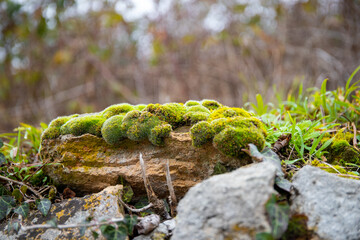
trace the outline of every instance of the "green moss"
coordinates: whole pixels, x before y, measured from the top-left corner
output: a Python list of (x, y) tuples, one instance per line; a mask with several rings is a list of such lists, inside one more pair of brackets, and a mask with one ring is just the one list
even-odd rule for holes
[(202, 121), (192, 126), (191, 130), (190, 128), (191, 139), (192, 137), (192, 142), (194, 146), (199, 147), (208, 142), (212, 141), (215, 135), (215, 132), (211, 126), (212, 125), (208, 122), (206, 121)]
[(251, 116), (248, 112), (243, 109), (239, 108), (222, 107), (218, 109), (213, 111), (210, 116), (208, 120), (212, 120), (220, 118), (228, 118), (240, 116), (241, 117), (251, 117)]
[(134, 106), (134, 110), (138, 110), (141, 111), (146, 108), (147, 105), (143, 104), (139, 104)]
[(210, 100), (206, 99), (201, 102), (202, 106), (203, 106), (209, 109), (210, 110), (215, 110), (221, 108), (223, 105), (216, 101), (214, 100)]
[(205, 107), (200, 105), (195, 105), (197, 106), (192, 106), (187, 108), (186, 111), (187, 112), (202, 112), (210, 114), (210, 110), (209, 109)]
[(307, 225), (308, 219), (306, 215), (300, 214), (293, 214), (289, 220), (288, 227), (286, 231), (281, 238), (282, 240), (295, 239), (312, 239), (313, 234), (313, 230), (308, 229)]
[(335, 139), (328, 149), (327, 149), (329, 152), (328, 156), (329, 160), (330, 163), (344, 165), (342, 166), (346, 166), (346, 163), (360, 164), (360, 153), (352, 146), (351, 146), (347, 140), (335, 137)]
[(164, 125), (158, 125), (151, 129), (149, 137), (149, 140), (153, 145), (160, 146), (164, 145), (164, 139), (169, 136), (172, 129), (171, 125), (167, 124), (162, 124)]
[(106, 119), (102, 117), (97, 114), (92, 114), (94, 115), (85, 115), (74, 118), (70, 120), (60, 128), (61, 134), (63, 135), (68, 134), (72, 134), (76, 136), (79, 136), (88, 133), (92, 134), (96, 136), (101, 137), (101, 128)]
[(337, 165), (333, 165), (321, 163), (317, 160), (313, 160), (311, 163), (312, 166), (318, 167), (325, 171), (330, 173), (334, 173), (338, 174), (338, 173), (347, 175), (351, 175), (358, 176), (355, 173), (346, 171), (342, 166)]
[(101, 129), (101, 132), (102, 136), (106, 142), (113, 145), (118, 144), (118, 143), (126, 138), (126, 130), (122, 128), (122, 123), (124, 116), (122, 115), (118, 115), (111, 117), (105, 121)]
[(202, 121), (207, 120), (210, 114), (210, 110), (203, 106), (199, 105), (195, 105), (195, 106), (188, 107), (186, 110), (186, 114), (183, 116), (185, 124), (188, 125), (192, 125), (198, 122)]
[(183, 120), (183, 115), (184, 115), (186, 111), (186, 107), (180, 104), (176, 103), (168, 103), (163, 105), (157, 104), (150, 104), (143, 110), (153, 114), (159, 118), (159, 119), (168, 123), (174, 127), (178, 127), (179, 125), (183, 124), (184, 118)]
[(48, 127), (42, 134), (41, 139), (54, 139), (60, 136), (61, 134), (60, 127), (63, 125), (71, 119), (77, 117), (78, 115), (79, 114), (75, 114), (70, 116), (65, 116), (59, 117), (51, 121)]
[(118, 104), (110, 106), (104, 110), (103, 109), (102, 116), (107, 119), (115, 115), (124, 114), (125, 114), (130, 111), (134, 109), (135, 108), (131, 105), (126, 103), (121, 103), (123, 104)]
[(187, 107), (196, 106), (197, 105), (201, 105), (198, 101), (190, 100), (186, 102), (185, 105)]
[(252, 143), (257, 146), (260, 151), (264, 148), (265, 140), (264, 136), (259, 129), (253, 128), (248, 128), (250, 129), (235, 127), (227, 126), (225, 129), (215, 136), (213, 140), (214, 146), (226, 155), (236, 157), (240, 157), (244, 154), (242, 150), (247, 148), (249, 143)]

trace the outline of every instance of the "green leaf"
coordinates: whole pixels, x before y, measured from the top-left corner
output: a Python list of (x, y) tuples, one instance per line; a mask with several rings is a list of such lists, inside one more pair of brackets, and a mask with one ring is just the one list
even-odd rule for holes
[(55, 217), (53, 218), (47, 222), (47, 224), (53, 227), (57, 227), (58, 223), (57, 225), (57, 220)]
[(137, 223), (137, 216), (135, 215), (133, 216), (127, 215), (125, 216), (123, 221), (127, 228), (129, 230), (127, 231), (128, 235), (132, 235), (134, 227)]
[(51, 207), (51, 201), (49, 199), (45, 198), (43, 199), (37, 199), (36, 202), (37, 209), (45, 216), (47, 216), (48, 213)]
[(24, 203), (14, 209), (14, 212), (20, 215), (24, 218), (26, 218), (28, 216), (30, 208), (29, 209), (29, 204), (26, 202), (24, 202)]
[(3, 147), (4, 143), (3, 145), (3, 141), (0, 137), (0, 148)]
[(17, 233), (20, 229), (20, 223), (17, 221), (9, 221), (8, 226), (8, 231), (11, 235), (13, 232)]
[(0, 153), (0, 166), (6, 163), (6, 159), (4, 154), (2, 153)]
[(0, 184), (0, 196), (7, 195), (11, 194), (6, 187)]
[(102, 235), (108, 240), (126, 240), (128, 235), (127, 232), (128, 231), (125, 225), (118, 225), (116, 229), (113, 225), (102, 225), (100, 228)]
[(286, 179), (282, 177), (276, 177), (275, 180), (275, 185), (281, 189), (289, 193), (290, 193), (291, 187), (292, 186), (291, 182)]
[(269, 217), (270, 222), (272, 229), (272, 236), (276, 239), (280, 238), (287, 229), (289, 220), (289, 206), (286, 204), (279, 204), (276, 202), (276, 198), (275, 194), (273, 194), (267, 203), (265, 207)]
[(99, 235), (96, 231), (92, 231), (92, 235), (94, 239), (96, 239), (100, 236)]
[(16, 203), (15, 199), (13, 197), (9, 196), (3, 196), (1, 197), (0, 198), (0, 220), (4, 219), (11, 211), (14, 206), (15, 208)]
[(271, 233), (263, 232), (259, 233), (257, 233), (255, 237), (255, 240), (274, 240), (273, 235), (272, 237)]
[(17, 188), (13, 190), (12, 195), (19, 203), (22, 202), (23, 198), (23, 193), (22, 195), (21, 191)]

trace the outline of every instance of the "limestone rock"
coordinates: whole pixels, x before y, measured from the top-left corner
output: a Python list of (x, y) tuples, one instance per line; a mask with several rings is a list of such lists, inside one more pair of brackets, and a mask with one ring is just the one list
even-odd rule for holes
[(177, 225), (172, 240), (196, 240), (215, 239), (219, 240), (226, 239), (255, 239), (256, 233), (263, 232), (271, 232), (271, 227), (266, 217), (265, 204), (274, 192), (273, 186), (276, 172), (276, 168), (272, 163), (265, 162), (244, 167), (230, 173), (214, 176), (191, 188), (185, 196), (179, 203), (178, 208)]
[[(118, 185), (116, 186), (112, 186), (105, 189), (99, 193), (86, 196), (82, 198), (73, 198), (65, 200), (60, 203), (53, 204), (47, 216), (45, 217), (38, 211), (32, 212), (23, 222), (24, 226), (46, 223), (53, 218), (56, 218), (58, 224), (81, 224), (86, 218), (91, 217), (98, 220), (113, 218), (119, 218), (123, 216), (124, 212), (123, 208), (118, 205), (118, 196), (122, 191), (122, 185)], [(69, 229), (60, 230), (56, 229), (42, 229), (30, 230), (26, 232), (21, 231), (17, 234), (7, 235), (7, 232), (0, 232), (0, 240), (31, 239), (44, 239), (48, 240), (59, 239), (92, 239), (92, 234), (90, 229), (87, 229), (84, 236), (80, 237), (79, 228), (73, 228)], [(0, 225), (0, 229), (7, 229), (7, 223), (5, 222)]]
[(308, 218), (307, 227), (314, 230), (320, 239), (348, 240), (353, 239), (360, 239), (360, 181), (356, 180), (346, 179), (339, 177), (312, 166), (305, 166), (294, 175), (293, 182), (294, 189), (292, 193), (291, 202), (291, 212), (296, 213), (305, 214)]
[(46, 166), (45, 171), (56, 183), (66, 185), (75, 190), (89, 192), (96, 192), (108, 186), (118, 184), (120, 176), (127, 181), (131, 186), (136, 194), (144, 194), (145, 190), (141, 173), (141, 168), (139, 162), (139, 154), (142, 153), (145, 162), (147, 166), (147, 174), (154, 190), (159, 197), (164, 198), (169, 195), (166, 181), (164, 164), (169, 160), (170, 172), (175, 191), (178, 198), (183, 196), (190, 187), (212, 175), (214, 171), (214, 167), (217, 163), (221, 163), (232, 168), (236, 168), (248, 164), (250, 160), (245, 158), (241, 160), (225, 156), (212, 146), (210, 143), (198, 148), (192, 146), (190, 135), (187, 129), (180, 128), (172, 132), (170, 136), (165, 141), (165, 146), (161, 147), (155, 146), (148, 141), (138, 142), (127, 140), (122, 141), (118, 146), (113, 146), (108, 144), (101, 138), (88, 134), (77, 137), (70, 135), (66, 135), (56, 139), (45, 139), (42, 143), (41, 154), (45, 162), (52, 162), (53, 164)]
[(176, 224), (175, 218), (170, 220), (167, 220), (159, 224), (159, 225), (155, 230), (150, 233), (146, 235), (140, 235), (134, 238), (134, 240), (154, 240), (167, 239), (171, 236), (173, 231), (174, 231)]

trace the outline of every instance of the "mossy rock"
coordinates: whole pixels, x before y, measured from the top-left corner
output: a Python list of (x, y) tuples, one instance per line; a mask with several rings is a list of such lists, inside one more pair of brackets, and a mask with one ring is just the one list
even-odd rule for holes
[[(57, 118), (50, 123), (49, 128), (44, 131), (42, 139), (52, 139), (57, 138), (61, 135), (71, 134), (77, 136), (85, 134), (90, 134), (103, 138), (108, 144), (115, 145), (119, 145), (123, 140), (128, 139), (135, 141), (140, 141), (149, 140), (153, 145), (162, 146), (165, 142), (165, 138), (169, 136), (172, 130), (185, 125), (192, 126), (190, 132), (194, 146), (199, 147), (209, 142), (225, 154), (229, 156), (241, 156), (240, 152), (242, 148), (246, 148), (248, 143), (253, 143), (262, 149), (264, 144), (266, 134), (266, 130), (262, 122), (243, 109), (237, 108), (227, 107), (216, 101), (207, 99), (202, 101), (188, 101), (184, 104), (180, 103), (152, 104), (145, 105), (141, 104), (135, 106), (125, 103), (117, 104), (110, 106), (99, 113), (67, 116)], [(230, 136), (235, 138), (230, 142)]]

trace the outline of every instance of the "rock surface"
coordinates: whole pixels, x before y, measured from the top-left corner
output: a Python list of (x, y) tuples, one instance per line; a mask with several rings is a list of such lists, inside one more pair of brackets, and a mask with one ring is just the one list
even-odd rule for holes
[(172, 132), (170, 137), (165, 139), (165, 147), (158, 147), (153, 145), (147, 141), (139, 142), (128, 140), (124, 140), (117, 146), (113, 146), (108, 144), (101, 138), (88, 134), (77, 137), (70, 135), (66, 135), (56, 139), (48, 140), (45, 139), (42, 143), (41, 154), (45, 162), (51, 162), (56, 164), (47, 165), (45, 170), (48, 175), (57, 183), (69, 186), (70, 188), (78, 191), (97, 192), (108, 186), (118, 184), (120, 176), (127, 181), (131, 186), (136, 194), (144, 194), (145, 190), (139, 162), (139, 154), (142, 153), (145, 162), (147, 166), (147, 174), (154, 190), (159, 197), (164, 198), (169, 195), (166, 181), (164, 164), (169, 160), (170, 172), (176, 195), (179, 198), (183, 196), (190, 187), (212, 175), (216, 164), (221, 163), (232, 168), (236, 168), (250, 163), (249, 159), (238, 159), (224, 156), (210, 144), (197, 148), (192, 146), (190, 135), (187, 128)]
[[(111, 218), (119, 218), (123, 216), (124, 212), (123, 208), (118, 205), (118, 196), (122, 191), (122, 185), (118, 185), (116, 186), (111, 186), (96, 194), (86, 196), (82, 198), (73, 198), (65, 200), (60, 203), (53, 204), (47, 216), (45, 217), (38, 211), (33, 212), (23, 221), (23, 225), (25, 226), (45, 223), (53, 218), (56, 218), (58, 224), (79, 224), (89, 217), (99, 220)], [(80, 237), (79, 228), (72, 228), (70, 229), (65, 229), (61, 230), (55, 229), (42, 229), (30, 230), (26, 232), (21, 231), (17, 234), (7, 235), (7, 232), (0, 232), (0, 240), (31, 239), (44, 239), (48, 240), (59, 239), (92, 239), (91, 229), (87, 229), (84, 236)], [(7, 224), (6, 222), (0, 225), (0, 229), (7, 229)]]
[(308, 218), (307, 227), (314, 230), (320, 239), (348, 240), (353, 239), (360, 239), (360, 181), (341, 178), (314, 167), (309, 166), (305, 166), (294, 175), (293, 184), (294, 188), (291, 199), (291, 212), (296, 213), (305, 214)]
[(218, 240), (227, 239), (255, 239), (256, 233), (263, 232), (270, 232), (271, 228), (268, 222), (265, 211), (265, 205), (271, 195), (275, 192), (273, 188), (276, 170), (273, 164), (266, 162), (258, 163), (237, 170), (230, 173), (214, 176), (191, 188), (185, 196), (179, 203), (178, 208), (177, 225), (172, 240), (197, 240), (214, 239)]
[(163, 239), (167, 239), (171, 236), (173, 231), (174, 231), (176, 224), (175, 218), (170, 220), (168, 220), (161, 223), (159, 225), (155, 230), (150, 233), (146, 235), (140, 235), (134, 238), (133, 240), (154, 240), (154, 239), (158, 240)]

